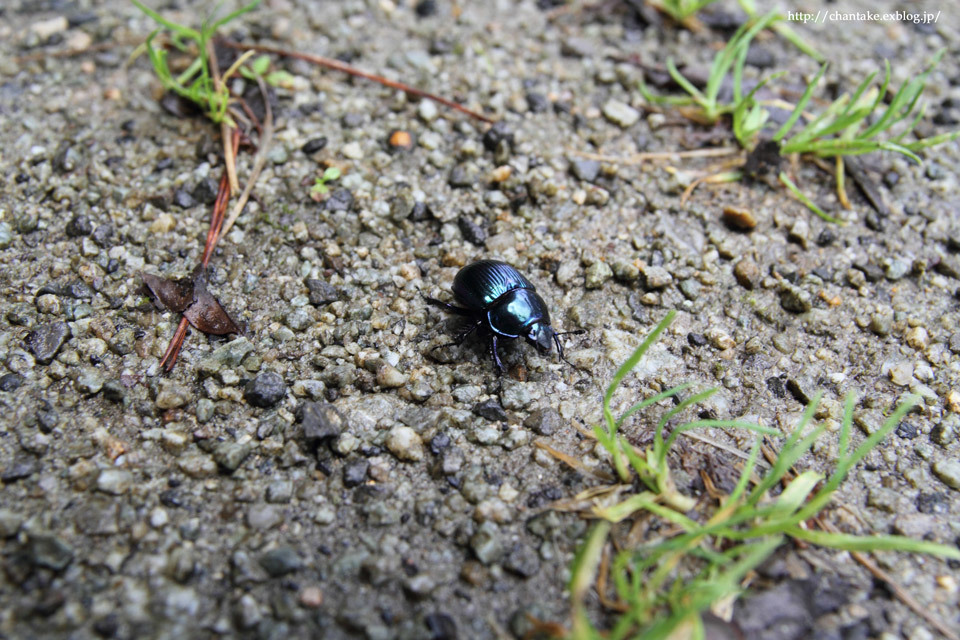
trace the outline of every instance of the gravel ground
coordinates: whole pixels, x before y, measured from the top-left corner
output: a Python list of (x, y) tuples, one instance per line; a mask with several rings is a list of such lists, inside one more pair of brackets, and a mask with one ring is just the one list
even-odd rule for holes
[[(585, 161), (576, 151), (618, 156), (729, 143), (730, 134), (645, 110), (636, 88), (641, 69), (620, 61), (631, 54), (658, 65), (669, 56), (702, 69), (727, 35), (720, 11), (699, 34), (647, 21), (630, 3), (602, 2), (552, 13), (533, 2), (361, 2), (270, 2), (237, 24), (240, 38), (338, 57), (483, 109), (504, 123), (494, 128), (374, 84), (290, 62), (297, 90), (278, 90), (276, 140), (254, 198), (211, 262), (210, 289), (247, 333), (233, 341), (192, 332), (172, 375), (163, 375), (158, 364), (180, 317), (157, 308), (142, 290), (141, 274), (185, 277), (199, 260), (220, 168), (217, 132), (201, 119), (176, 117), (161, 109), (157, 83), (144, 57), (126, 67), (128, 54), (154, 25), (120, 0), (12, 0), (0, 9), (0, 399), (0, 637), (490, 638), (523, 637), (534, 618), (565, 622), (567, 567), (588, 523), (547, 506), (597, 483), (537, 448), (538, 441), (579, 458), (584, 468), (607, 468), (608, 460), (577, 430), (598, 421), (601, 390), (614, 370), (669, 308), (679, 316), (626, 385), (621, 402), (685, 381), (722, 388), (704, 411), (718, 418), (751, 418), (789, 429), (817, 388), (826, 391), (819, 417), (835, 432), (846, 392), (858, 393), (856, 425), (870, 432), (904, 393), (918, 393), (924, 402), (850, 477), (828, 518), (846, 532), (895, 532), (951, 544), (960, 533), (960, 235), (958, 142), (927, 152), (923, 167), (879, 153), (863, 159), (891, 210), (881, 217), (854, 190), (850, 225), (827, 225), (780, 189), (763, 184), (701, 187), (685, 207), (678, 200), (684, 185), (717, 160), (634, 163)], [(787, 547), (767, 563), (735, 617), (750, 638), (932, 638), (936, 633), (844, 554)], [(439, 350), (452, 328), (417, 292), (446, 298), (456, 269), (482, 256), (506, 259), (528, 275), (548, 302), (558, 330), (587, 329), (565, 341), (571, 367), (520, 343), (501, 350), (510, 374), (498, 381), (481, 342)], [(954, 14), (933, 25), (859, 23), (814, 25), (804, 31), (832, 62), (827, 79), (848, 89), (890, 57), (897, 86), (943, 46), (949, 51), (931, 77), (923, 135), (955, 129), (960, 118), (960, 34)], [(959, 627), (956, 566), (927, 557), (880, 553), (876, 560), (929, 611)], [(737, 458), (701, 442), (682, 440), (674, 460), (681, 489), (702, 496), (701, 468), (723, 488)], [(754, 45), (749, 74), (789, 68), (792, 83), (817, 67), (772, 36)], [(830, 175), (805, 162), (797, 175), (804, 189), (827, 210), (839, 211)], [(308, 198), (309, 185), (327, 163), (344, 171), (323, 203)], [(743, 232), (722, 221), (724, 206), (747, 210), (756, 226)], [(15, 58), (112, 42), (125, 44), (73, 57)], [(803, 464), (828, 469), (836, 444), (828, 436)], [(386, 142), (395, 129), (412, 133), (414, 148), (394, 153)], [(653, 421), (647, 416), (626, 427), (633, 442), (646, 442)], [(168, 2), (162, 12), (193, 25), (200, 16)], [(748, 450), (749, 437), (712, 431), (714, 440)], [(869, 10), (899, 8), (879, 0)], [(241, 177), (253, 162), (242, 154)]]

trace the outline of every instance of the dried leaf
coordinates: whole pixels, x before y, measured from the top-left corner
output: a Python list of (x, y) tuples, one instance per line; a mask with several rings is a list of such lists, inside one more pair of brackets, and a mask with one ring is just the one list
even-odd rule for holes
[(197, 329), (208, 334), (222, 335), (230, 333), (240, 333), (241, 329), (236, 325), (213, 295), (206, 289), (206, 272), (201, 265), (194, 269), (193, 282), (194, 302), (183, 313), (184, 317)]
[(175, 312), (182, 312), (194, 302), (194, 284), (192, 279), (184, 278), (175, 280), (162, 278), (144, 272), (141, 277), (155, 299), (166, 308)]
[(207, 290), (205, 270), (198, 265), (190, 278), (166, 279), (149, 274), (142, 274), (143, 281), (156, 299), (169, 310), (182, 313), (192, 326), (202, 332), (209, 334), (222, 335), (232, 333), (241, 333), (240, 327), (233, 321), (214, 296)]

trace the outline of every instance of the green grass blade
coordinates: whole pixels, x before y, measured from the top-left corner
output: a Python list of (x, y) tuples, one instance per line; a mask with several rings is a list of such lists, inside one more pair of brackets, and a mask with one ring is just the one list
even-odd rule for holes
[(856, 401), (856, 395), (851, 393), (846, 396), (843, 418), (840, 429), (838, 447), (838, 459), (842, 460), (846, 458), (848, 450), (851, 430), (853, 419), (853, 413)]
[(960, 549), (954, 546), (942, 544), (893, 535), (881, 535), (865, 536), (804, 529), (797, 527), (787, 528), (786, 533), (792, 537), (822, 546), (840, 549), (848, 551), (875, 551), (886, 550), (930, 554), (952, 559), (960, 559)]
[(843, 220), (829, 215), (814, 203), (804, 194), (800, 190), (789, 178), (784, 171), (780, 171), (779, 178), (790, 191), (809, 209), (814, 213), (826, 221), (838, 224), (846, 224)]
[(639, 411), (651, 405), (673, 396), (682, 391), (690, 387), (693, 383), (683, 383), (640, 402), (634, 405), (624, 412), (616, 422), (618, 428), (624, 423), (627, 418)]
[(676, 310), (671, 310), (637, 348), (617, 371), (608, 387), (603, 399), (603, 410), (612, 435), (616, 432), (616, 423), (610, 411), (610, 403), (613, 395), (626, 375), (632, 371), (643, 357), (646, 352), (673, 320), (676, 314)]
[(649, 506), (652, 505), (657, 498), (656, 494), (649, 492), (644, 492), (639, 494), (635, 494), (615, 505), (600, 509), (595, 507), (594, 514), (598, 517), (612, 523), (617, 523), (641, 510), (648, 510)]
[(758, 436), (755, 440), (749, 456), (741, 472), (738, 482), (733, 491), (727, 499), (726, 503), (735, 503), (740, 499), (749, 483), (752, 472), (756, 464), (762, 442), (762, 436)]
[(191, 39), (200, 40), (201, 36), (200, 32), (185, 26), (178, 24), (167, 19), (157, 12), (142, 3), (138, 0), (130, 0), (136, 7), (156, 22), (182, 37)]
[(916, 151), (955, 140), (960, 138), (960, 130), (957, 131), (944, 133), (930, 138), (925, 138), (902, 146), (911, 150)]
[(253, 0), (253, 1), (237, 10), (218, 20), (209, 26), (207, 33), (211, 35), (217, 31), (222, 26), (232, 21), (242, 15), (252, 11), (260, 4), (261, 0)]
[(707, 99), (702, 92), (681, 74), (677, 68), (672, 58), (668, 58), (666, 62), (666, 67), (668, 72), (674, 81), (699, 103), (705, 108), (707, 107)]
[[(770, 489), (778, 483), (793, 464), (812, 444), (812, 439), (805, 448), (804, 442), (809, 439), (809, 436), (803, 440), (800, 439), (803, 431), (813, 416), (823, 394), (819, 391), (807, 406), (798, 424), (782, 446), (781, 451), (771, 469), (763, 479), (753, 490), (747, 499), (747, 503), (755, 506), (763, 495)], [(819, 433), (815, 431), (812, 435)]]
[(815, 89), (825, 72), (827, 65), (823, 64), (820, 68), (816, 75), (807, 86), (799, 101), (788, 119), (776, 133), (773, 138), (774, 142), (779, 142), (792, 128), (801, 116)]
[(739, 428), (758, 433), (767, 435), (776, 436), (783, 435), (775, 429), (758, 424), (734, 420), (719, 420), (705, 419), (686, 423), (675, 428), (671, 433), (664, 448), (664, 452), (668, 451), (679, 436), (686, 431), (705, 428)]
[[(698, 393), (684, 400), (663, 415), (655, 428), (654, 439), (655, 444), (654, 447), (659, 454), (663, 446), (663, 441), (662, 432), (665, 425), (675, 416), (691, 406), (699, 403), (707, 399), (716, 393), (719, 389), (715, 387)], [(661, 452), (665, 455), (666, 451)]]

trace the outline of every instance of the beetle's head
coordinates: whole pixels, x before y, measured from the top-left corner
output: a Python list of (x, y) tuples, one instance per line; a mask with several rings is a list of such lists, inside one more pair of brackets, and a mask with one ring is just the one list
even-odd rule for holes
[(545, 354), (550, 352), (553, 343), (555, 332), (549, 324), (538, 322), (530, 326), (530, 329), (526, 339), (531, 345), (535, 346), (540, 353)]

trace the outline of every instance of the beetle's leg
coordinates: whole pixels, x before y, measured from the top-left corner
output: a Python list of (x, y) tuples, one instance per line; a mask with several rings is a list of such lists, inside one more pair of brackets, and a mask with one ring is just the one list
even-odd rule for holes
[(499, 357), (497, 335), (492, 332), (490, 347), (493, 360), (499, 376), (505, 372), (505, 368), (502, 363)]
[(450, 342), (434, 347), (437, 349), (452, 346), (459, 346), (473, 333), (482, 325), (482, 321), (478, 321), (465, 330), (457, 334), (457, 338)]
[[(565, 362), (573, 368), (576, 369), (576, 366), (566, 359), (564, 353), (563, 348), (558, 336), (562, 335), (555, 332), (553, 336), (554, 341), (557, 348), (560, 359)], [(584, 331), (580, 330), (579, 331), (567, 332), (568, 333), (581, 333)]]
[(459, 315), (467, 316), (474, 315), (474, 312), (468, 309), (463, 308), (441, 301), (441, 300), (429, 297), (421, 293), (421, 295), (426, 302), (431, 305)]

